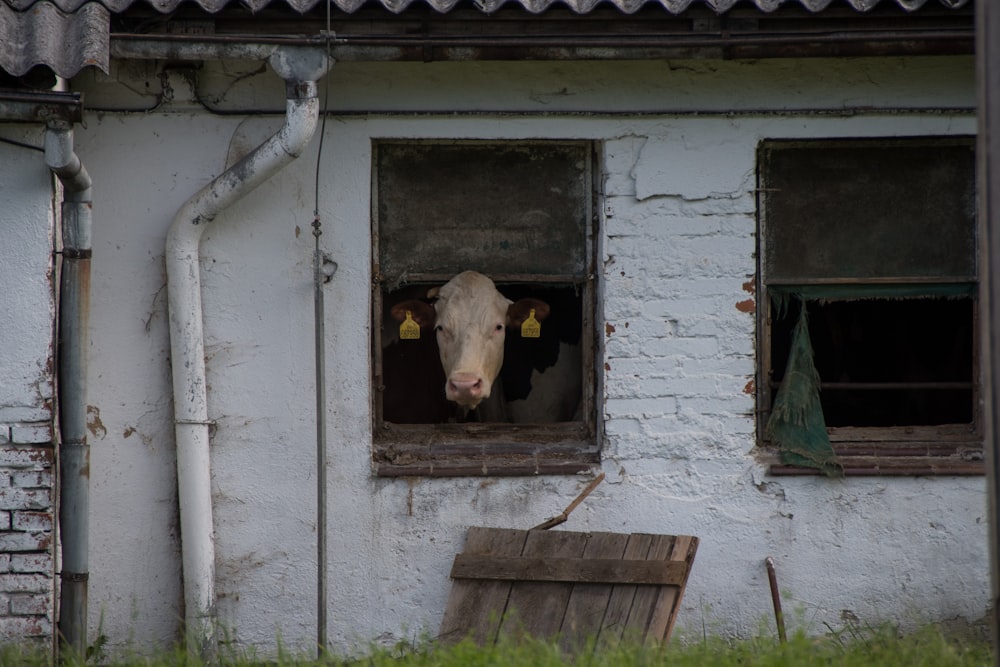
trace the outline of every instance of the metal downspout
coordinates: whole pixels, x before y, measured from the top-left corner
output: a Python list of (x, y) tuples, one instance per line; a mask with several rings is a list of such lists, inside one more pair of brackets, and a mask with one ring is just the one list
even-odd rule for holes
[(61, 581), (58, 629), (65, 644), (79, 656), (85, 655), (87, 635), (90, 448), (87, 439), (87, 364), (91, 253), (92, 201), (91, 179), (74, 150), (72, 125), (64, 121), (49, 122), (45, 136), (45, 163), (63, 184), (61, 281), (59, 298), (58, 375), (59, 421), (61, 437), (59, 447), (59, 527), (61, 542)]
[(286, 82), (286, 116), (283, 128), (193, 196), (178, 210), (168, 231), (165, 250), (167, 276), (179, 505), (180, 512), (185, 611), (185, 630), (189, 649), (204, 654), (213, 653), (216, 624), (215, 559), (208, 420), (199, 257), (200, 241), (207, 225), (223, 210), (233, 204), (299, 156), (314, 135), (318, 118), (317, 80), (327, 72), (328, 60), (322, 49), (281, 49), (269, 58), (270, 65)]

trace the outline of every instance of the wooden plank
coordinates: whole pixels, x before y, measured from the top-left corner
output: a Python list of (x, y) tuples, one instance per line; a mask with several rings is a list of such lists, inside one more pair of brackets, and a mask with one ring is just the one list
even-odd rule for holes
[[(480, 579), (526, 581), (641, 584), (662, 585), (680, 585), (686, 578), (688, 565), (683, 561), (662, 561), (628, 560), (584, 557), (580, 558), (520, 557), (505, 557), (490, 555), (460, 554), (455, 559), (450, 576), (456, 579)], [(624, 547), (625, 539), (624, 535), (621, 543)]]
[[(638, 640), (645, 640), (646, 635), (659, 592), (658, 586), (640, 585), (636, 591), (626, 624), (625, 632), (629, 639), (633, 637)], [(647, 556), (647, 560), (667, 560), (672, 552), (675, 537), (670, 535), (654, 535)]]
[(660, 589), (646, 635), (646, 644), (665, 642), (669, 640), (680, 605), (687, 579), (687, 574), (693, 561), (698, 545), (698, 539), (690, 536), (676, 536), (670, 557), (671, 562), (684, 564), (685, 578), (675, 586), (665, 586)]
[[(500, 633), (512, 637), (518, 637), (526, 634), (541, 639), (551, 639), (558, 633), (573, 586), (571, 583), (553, 582), (516, 582), (511, 585), (510, 595)], [(531, 557), (575, 558), (582, 555), (587, 541), (587, 534), (564, 531), (537, 531), (529, 531), (521, 556)]]
[[(439, 640), (445, 643), (455, 643), (469, 636), (480, 645), (491, 644), (495, 642), (512, 584), (505, 581), (486, 581), (458, 580), (453, 583), (439, 633)], [(516, 555), (521, 553), (528, 532), (521, 530), (471, 527), (466, 538), (465, 553), (490, 553), (500, 555)]]
[[(559, 632), (558, 644), (561, 650), (571, 654), (577, 653), (586, 647), (588, 642), (596, 640), (605, 616), (613, 589), (613, 585), (605, 583), (578, 583), (573, 586)], [(591, 533), (583, 554), (584, 562), (594, 562), (607, 559), (619, 559), (623, 557), (628, 540), (628, 535), (609, 533)]]
[[(637, 589), (636, 585), (614, 585), (597, 639), (598, 647), (606, 648), (614, 645), (621, 641)], [(641, 559), (646, 557), (653, 539), (653, 535), (643, 534), (633, 534), (628, 536), (628, 541), (623, 555), (623, 559)]]

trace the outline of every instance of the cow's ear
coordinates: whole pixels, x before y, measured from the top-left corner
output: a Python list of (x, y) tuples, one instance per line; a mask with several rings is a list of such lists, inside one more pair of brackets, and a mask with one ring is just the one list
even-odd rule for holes
[(431, 305), (423, 301), (415, 299), (411, 299), (396, 304), (391, 307), (390, 312), (392, 316), (396, 321), (401, 322), (405, 321), (408, 312), (411, 313), (412, 318), (423, 330), (434, 325), (436, 318), (436, 311)]
[(540, 322), (547, 318), (550, 313), (550, 306), (545, 302), (538, 299), (530, 298), (523, 298), (509, 305), (507, 313), (507, 325), (513, 327), (520, 327), (529, 316), (534, 309), (534, 318)]

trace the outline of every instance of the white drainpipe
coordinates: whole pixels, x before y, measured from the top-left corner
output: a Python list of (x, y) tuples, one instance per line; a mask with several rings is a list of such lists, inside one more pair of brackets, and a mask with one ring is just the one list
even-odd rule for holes
[(277, 50), (269, 59), (270, 66), (286, 81), (286, 122), (278, 132), (198, 192), (179, 209), (168, 231), (165, 252), (167, 276), (179, 503), (181, 530), (186, 634), (189, 648), (204, 654), (213, 654), (216, 625), (215, 558), (209, 443), (209, 419), (207, 403), (199, 257), (200, 240), (207, 225), (221, 212), (298, 157), (314, 136), (318, 118), (317, 82), (330, 66), (325, 52), (301, 47)]

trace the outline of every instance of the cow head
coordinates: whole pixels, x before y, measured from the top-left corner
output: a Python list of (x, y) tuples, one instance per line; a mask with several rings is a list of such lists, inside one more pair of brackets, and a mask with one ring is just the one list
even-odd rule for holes
[(445, 392), (447, 399), (471, 410), (489, 396), (503, 362), (506, 327), (520, 327), (534, 309), (534, 318), (541, 322), (549, 315), (549, 305), (539, 299), (526, 298), (513, 302), (502, 295), (489, 278), (477, 272), (467, 271), (457, 275), (444, 285), (429, 290), (427, 297), (434, 300), (433, 305), (419, 300), (407, 300), (391, 307), (393, 319), (403, 323), (408, 313), (423, 330), (434, 329), (446, 378)]

